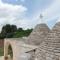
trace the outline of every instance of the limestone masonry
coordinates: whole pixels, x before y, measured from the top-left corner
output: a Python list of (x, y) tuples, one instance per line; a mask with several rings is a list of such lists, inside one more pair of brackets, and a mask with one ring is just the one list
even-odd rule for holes
[(13, 56), (12, 60), (60, 60), (60, 22), (59, 22), (57, 23), (56, 23), (54, 27), (52, 29), (48, 29), (50, 28), (44, 23), (38, 24), (32, 32), (29, 37), (17, 38), (5, 39), (4, 41), (4, 59), (7, 60), (5, 58), (8, 57), (8, 48), (10, 44), (11, 48), (12, 46)]

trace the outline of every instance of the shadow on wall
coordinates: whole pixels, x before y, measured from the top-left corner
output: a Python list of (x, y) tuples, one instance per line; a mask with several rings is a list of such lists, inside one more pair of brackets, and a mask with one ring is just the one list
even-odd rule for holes
[(8, 50), (8, 56), (9, 54), (12, 59), (13, 57), (13, 51), (11, 45), (9, 45)]
[(5, 58), (5, 60), (13, 60), (13, 51), (11, 45), (9, 45), (8, 48), (8, 54)]
[(0, 39), (0, 47), (4, 47), (4, 39)]

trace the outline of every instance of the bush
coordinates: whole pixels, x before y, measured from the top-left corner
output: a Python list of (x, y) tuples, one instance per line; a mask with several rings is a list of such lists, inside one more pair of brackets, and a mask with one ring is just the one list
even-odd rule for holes
[(2, 48), (4, 47), (0, 48), (0, 56), (3, 56), (4, 54), (4, 48)]

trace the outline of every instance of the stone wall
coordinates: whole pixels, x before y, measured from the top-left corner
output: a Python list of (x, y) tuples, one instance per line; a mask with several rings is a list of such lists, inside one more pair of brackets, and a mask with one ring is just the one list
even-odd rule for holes
[[(19, 59), (24, 60), (25, 59), (26, 60), (30, 59), (29, 56), (32, 55), (31, 58), (33, 57), (34, 53), (32, 50), (36, 49), (38, 47), (30, 45), (24, 43), (23, 40), (27, 39), (25, 38), (12, 38), (10, 39), (5, 39), (4, 42), (4, 55), (5, 59), (7, 55), (8, 58), (8, 50), (9, 44), (12, 48), (13, 52), (13, 60), (21, 60)], [(32, 53), (32, 54), (31, 55), (31, 53)]]
[(4, 47), (4, 39), (0, 39), (0, 47)]

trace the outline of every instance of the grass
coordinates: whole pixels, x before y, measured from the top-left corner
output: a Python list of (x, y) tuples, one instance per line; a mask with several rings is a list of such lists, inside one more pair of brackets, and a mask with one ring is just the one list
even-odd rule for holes
[[(3, 56), (4, 54), (4, 47), (0, 47), (0, 56)], [(8, 53), (9, 51), (8, 55), (9, 53), (11, 57), (13, 56), (12, 51), (12, 49), (9, 45), (9, 47)]]
[(4, 54), (4, 48), (2, 47), (0, 47), (0, 56), (3, 56)]

